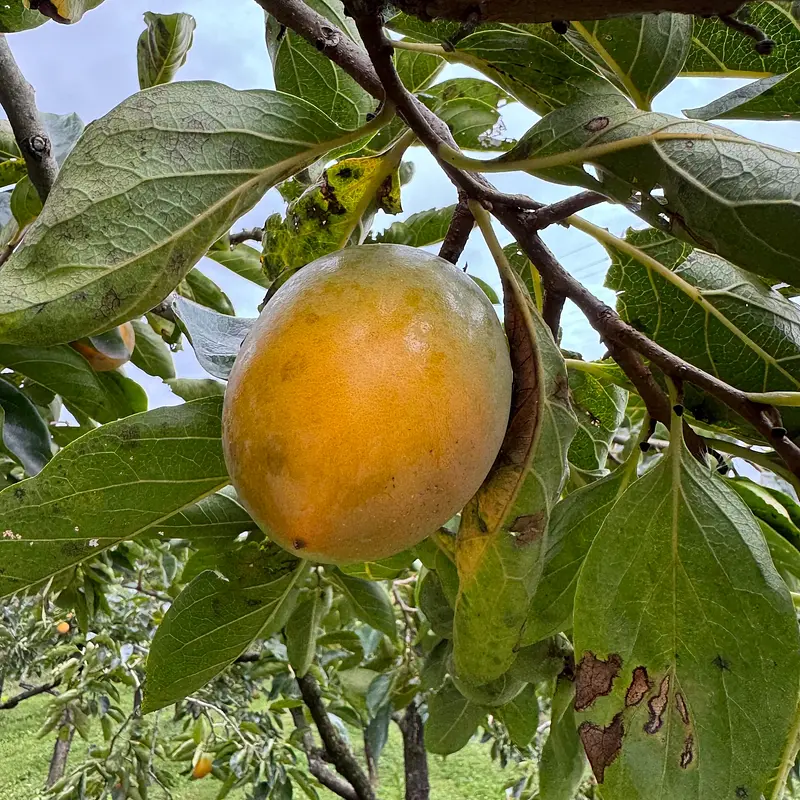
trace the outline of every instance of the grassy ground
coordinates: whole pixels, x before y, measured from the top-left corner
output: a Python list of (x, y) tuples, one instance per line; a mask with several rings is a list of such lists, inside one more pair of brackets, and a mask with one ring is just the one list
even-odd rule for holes
[[(5, 800), (33, 800), (44, 783), (55, 737), (49, 735), (42, 740), (36, 739), (35, 734), (42, 722), (46, 697), (36, 697), (24, 702), (14, 709), (0, 712), (0, 799)], [(433, 800), (503, 800), (503, 786), (510, 775), (491, 761), (486, 747), (472, 742), (461, 752), (445, 759), (431, 755), (429, 762)], [(402, 800), (404, 791), (402, 759), (402, 741), (394, 725), (380, 764), (380, 800)], [(185, 781), (173, 791), (174, 800), (213, 800), (221, 784), (210, 777), (198, 782)], [(69, 761), (73, 765), (85, 755), (86, 744), (76, 735)], [(230, 800), (243, 800), (244, 792), (229, 795)], [(333, 800), (334, 794), (322, 792), (326, 800)], [(298, 790), (294, 796), (302, 796)]]

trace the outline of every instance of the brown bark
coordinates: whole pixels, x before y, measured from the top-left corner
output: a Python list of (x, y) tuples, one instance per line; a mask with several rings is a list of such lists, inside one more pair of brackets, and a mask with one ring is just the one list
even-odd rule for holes
[(416, 700), (408, 706), (404, 715), (399, 724), (403, 738), (405, 778), (405, 800), (428, 800), (430, 792), (427, 757), (424, 740), (424, 727)]
[(62, 778), (65, 772), (68, 758), (75, 731), (74, 725), (72, 723), (69, 710), (65, 710), (60, 721), (58, 729), (58, 734), (51, 759), (46, 786), (49, 788)]
[(560, 20), (587, 20), (634, 14), (667, 11), (703, 15), (732, 14), (743, 4), (735, 0), (557, 0), (549, 2), (542, 0), (393, 0), (393, 5), (403, 11), (427, 20), (440, 18), (464, 22), (526, 22), (545, 23)]

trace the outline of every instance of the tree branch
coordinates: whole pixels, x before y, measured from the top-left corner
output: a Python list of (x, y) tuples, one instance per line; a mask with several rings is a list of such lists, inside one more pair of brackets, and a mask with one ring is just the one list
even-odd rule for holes
[(468, 198), (465, 193), (459, 192), (459, 199), (448, 230), (439, 252), (439, 256), (455, 265), (458, 261), (462, 253), (474, 226), (475, 222), (468, 205)]
[(319, 758), (316, 754), (316, 750), (310, 728), (305, 718), (302, 708), (291, 708), (290, 712), (296, 728), (301, 734), (301, 742), (303, 749), (306, 754), (309, 770), (314, 777), (324, 786), (334, 793), (346, 800), (359, 800), (358, 796), (348, 781), (331, 771)]
[(14, 708), (25, 700), (38, 695), (52, 692), (62, 681), (58, 679), (40, 686), (36, 686), (19, 693), (0, 704), (0, 710), (5, 710)]
[(33, 89), (23, 76), (13, 56), (5, 35), (0, 34), (0, 104), (5, 111), (26, 164), (29, 177), (43, 203), (45, 202), (58, 172), (58, 166), (52, 154), (51, 142), (37, 111)]
[(553, 224), (560, 223), (577, 212), (598, 204), (610, 201), (604, 195), (591, 191), (585, 191), (543, 207), (530, 215), (531, 223), (536, 229), (541, 230)]
[(546, 289), (544, 295), (542, 310), (542, 317), (544, 321), (550, 329), (555, 341), (559, 342), (559, 331), (561, 318), (566, 299), (565, 295), (552, 289)]
[(424, 728), (416, 698), (407, 707), (404, 715), (397, 722), (403, 737), (405, 786), (405, 800), (428, 800), (430, 791), (427, 756), (424, 741)]
[(250, 229), (245, 229), (228, 237), (231, 245), (241, 244), (249, 240), (261, 242), (264, 234), (264, 227), (255, 227)]
[(297, 678), (302, 697), (311, 714), (326, 750), (337, 772), (345, 778), (352, 787), (358, 800), (376, 800), (374, 791), (367, 775), (358, 763), (350, 749), (333, 724), (326, 710), (319, 685), (309, 672), (302, 677)]

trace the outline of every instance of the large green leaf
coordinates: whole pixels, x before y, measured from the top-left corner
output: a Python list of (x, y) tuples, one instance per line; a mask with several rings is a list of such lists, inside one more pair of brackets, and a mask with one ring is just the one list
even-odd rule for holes
[(339, 570), (334, 570), (331, 576), (350, 603), (357, 617), (375, 629), (394, 639), (397, 634), (396, 622), (392, 604), (384, 587), (378, 583), (351, 576)]
[(554, 507), (550, 522), (543, 572), (532, 601), (521, 640), (521, 645), (529, 645), (572, 627), (572, 616), (575, 591), (582, 564), (597, 534), (614, 505), (632, 480), (636, 479), (638, 453), (633, 453), (629, 460), (609, 475), (569, 494)]
[(576, 592), (574, 626), (575, 648), (580, 657), (576, 683), (575, 709), (581, 713), (579, 732), (605, 800), (686, 800), (729, 797), (778, 797), (777, 783), (794, 760), (800, 671), (800, 643), (796, 615), (789, 593), (775, 570), (757, 522), (735, 493), (708, 467), (697, 463), (683, 444), (680, 417), (673, 418), (670, 452), (647, 474), (631, 485), (610, 512), (584, 563)]
[(18, 459), (28, 475), (36, 475), (51, 458), (50, 436), (47, 425), (34, 404), (27, 395), (11, 383), (0, 377), (0, 441), (4, 447)]
[[(639, 216), (693, 244), (713, 252), (746, 269), (774, 281), (796, 282), (800, 268), (800, 256), (794, 232), (800, 224), (800, 154), (741, 137), (726, 129), (706, 123), (632, 109), (628, 104), (589, 102), (553, 112), (529, 130), (514, 149), (496, 160), (500, 163), (570, 151), (570, 160), (581, 161), (580, 149), (603, 144), (612, 151), (587, 159), (603, 168), (601, 184), (577, 166), (537, 168), (534, 160), (527, 164), (532, 173), (544, 179), (583, 185), (601, 190), (627, 204), (634, 193), (643, 195)], [(660, 187), (663, 197), (649, 195)], [(628, 139), (634, 139), (634, 146), (625, 145)]]
[(415, 93), (427, 87), (444, 67), (446, 62), (440, 57), (426, 53), (406, 50), (398, 50), (395, 54), (395, 67), (403, 83), (410, 92)]
[(0, 345), (0, 365), (9, 368), (60, 395), (69, 406), (100, 422), (109, 422), (147, 409), (147, 395), (139, 385), (118, 371), (95, 372), (79, 353), (67, 345), (48, 347), (27, 347), (23, 345)]
[[(636, 248), (629, 253), (607, 243), (612, 260), (606, 283), (618, 293), (618, 311), (624, 319), (678, 356), (744, 391), (800, 391), (800, 308), (764, 283), (716, 256), (691, 247), (659, 231), (650, 229), (642, 231), (629, 231), (626, 240)], [(701, 392), (689, 389), (685, 398), (686, 406), (703, 421), (722, 424), (728, 415), (727, 409)], [(784, 424), (794, 433), (800, 433), (800, 409), (786, 408), (783, 412)], [(648, 260), (637, 253), (644, 253), (680, 279), (677, 285), (668, 281)]]
[(197, 268), (193, 268), (175, 289), (179, 295), (222, 314), (235, 316), (235, 310), (229, 298), (220, 287)]
[(166, 380), (175, 378), (175, 370), (171, 351), (160, 335), (154, 331), (146, 321), (140, 320), (132, 320), (132, 324), (135, 334), (135, 345), (131, 357), (131, 362), (148, 374)]
[(715, 100), (703, 107), (684, 110), (684, 114), (689, 118), (702, 120), (723, 119), (785, 120), (800, 119), (800, 67), (787, 74), (764, 78), (739, 88)]
[(0, 34), (17, 32), (35, 28), (48, 21), (47, 17), (37, 11), (27, 8), (22, 0), (5, 0), (0, 5)]
[(427, 750), (435, 754), (448, 755), (459, 751), (469, 742), (486, 713), (484, 709), (468, 701), (455, 687), (449, 679), (440, 690), (430, 696), (428, 700), (428, 718), (425, 728), (425, 743)]
[(301, 99), (269, 91), (238, 91), (210, 82), (165, 84), (131, 96), (86, 131), (63, 166), (42, 213), (0, 274), (0, 341), (48, 344), (70, 341), (106, 330), (153, 307), (177, 284), (208, 249), (271, 186), (317, 159), (331, 148), (357, 137), (357, 133), (345, 133), (329, 118)]
[[(366, 117), (375, 107), (375, 100), (346, 73), (315, 47), (298, 34), (282, 25), (272, 16), (266, 15), (266, 36), (267, 46), (272, 62), (276, 90), (304, 99), (347, 129), (352, 129), (363, 123)], [(338, 0), (309, 0), (308, 5), (331, 22), (356, 43), (361, 42), (354, 21), (345, 15), (343, 4)]]
[(757, 2), (748, 4), (749, 22), (764, 31), (776, 44), (770, 56), (761, 56), (754, 47), (752, 39), (728, 27), (714, 17), (706, 18), (695, 16), (691, 48), (683, 69), (683, 74), (698, 76), (729, 77), (763, 77), (788, 72), (799, 66), (800, 22), (793, 10), (793, 2)]
[(628, 16), (582, 22), (573, 22), (567, 38), (581, 53), (597, 64), (603, 74), (633, 99), (638, 108), (649, 110), (652, 99), (678, 75), (683, 66), (690, 48), (692, 28), (692, 17), (683, 14), (661, 13)]
[(149, 713), (182, 699), (203, 686), (243, 653), (257, 636), (268, 636), (281, 628), (291, 612), (301, 580), (307, 572), (308, 563), (300, 561), (272, 543), (262, 548), (255, 544), (247, 544), (221, 557), (214, 569), (202, 572), (183, 590), (170, 607), (157, 630), (148, 654), (143, 713)]
[(0, 491), (0, 519), (6, 532), (0, 539), (0, 597), (28, 589), (91, 558), (115, 544), (156, 526), (229, 482), (221, 447), (221, 400), (217, 398), (147, 412), (96, 428), (60, 451), (37, 476)]
[(586, 771), (586, 760), (581, 743), (577, 733), (573, 703), (575, 692), (574, 682), (563, 676), (557, 680), (551, 708), (551, 723), (548, 737), (542, 749), (539, 771), (540, 789), (539, 800), (573, 800)]
[(296, 607), (287, 621), (285, 633), (287, 653), (288, 659), (297, 677), (303, 677), (308, 671), (314, 659), (319, 625), (324, 608), (318, 591), (312, 590)]
[(508, 433), (490, 475), (462, 513), (456, 548), (459, 587), (454, 626), (454, 660), (459, 678), (479, 686), (501, 677), (513, 662), (532, 596), (541, 572), (549, 515), (557, 500), (565, 478), (567, 452), (577, 424), (568, 400), (568, 381), (563, 357), (520, 281), (513, 274), (514, 286), (504, 280), (506, 330), (510, 341), (515, 387)]
[(264, 273), (261, 264), (261, 255), (260, 251), (246, 244), (239, 244), (229, 248), (209, 250), (206, 256), (242, 277), (265, 288), (269, 287), (271, 281)]
[(413, 214), (403, 221), (394, 222), (388, 228), (372, 237), (371, 241), (378, 243), (401, 244), (416, 247), (422, 247), (440, 242), (445, 238), (456, 206), (452, 205), (443, 208), (431, 209)]
[(512, 743), (519, 748), (529, 747), (535, 737), (539, 722), (539, 704), (535, 686), (528, 684), (517, 696), (498, 710), (498, 714), (505, 725)]
[(185, 63), (188, 52), (192, 45), (194, 31), (196, 26), (195, 19), (190, 14), (180, 13), (165, 15), (145, 11), (144, 16), (146, 28), (140, 36), (137, 45), (137, 53), (138, 75), (140, 88), (144, 89), (172, 81), (180, 67)]

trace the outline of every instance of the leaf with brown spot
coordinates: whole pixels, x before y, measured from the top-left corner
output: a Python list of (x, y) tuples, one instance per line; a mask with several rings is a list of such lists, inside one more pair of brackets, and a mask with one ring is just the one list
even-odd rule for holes
[(624, 727), (622, 713), (618, 713), (607, 726), (601, 727), (589, 722), (582, 723), (579, 728), (579, 734), (592, 769), (599, 783), (603, 783), (605, 770), (618, 756), (622, 746)]
[(597, 698), (611, 693), (614, 680), (619, 674), (622, 666), (622, 661), (618, 654), (611, 654), (606, 661), (598, 658), (592, 652), (585, 652), (577, 667), (576, 680), (576, 691), (574, 705), (576, 711), (583, 711), (591, 707)]
[(625, 698), (625, 703), (626, 707), (638, 705), (644, 698), (651, 688), (651, 684), (645, 667), (639, 666), (634, 671), (632, 681), (628, 688)]
[(531, 600), (541, 574), (547, 521), (562, 488), (566, 472), (567, 451), (577, 425), (564, 391), (567, 384), (565, 361), (516, 273), (503, 276), (505, 321), (514, 373), (514, 390), (508, 430), (496, 462), (481, 488), (463, 511), (456, 546), (456, 560), (460, 581), (454, 621), (454, 660), (459, 677), (476, 684), (488, 683), (503, 674), (514, 661)]
[[(741, 499), (712, 469), (695, 461), (683, 444), (680, 418), (675, 417), (671, 433), (672, 447), (656, 466), (628, 487), (607, 516), (583, 564), (576, 591), (573, 628), (576, 653), (616, 653), (631, 670), (615, 681), (610, 694), (600, 698), (579, 716), (584, 744), (594, 749), (591, 760), (605, 800), (704, 800), (736, 797), (737, 787), (746, 787), (752, 797), (777, 798), (794, 757), (795, 731), (800, 683), (800, 637), (791, 597), (773, 566), (758, 524)], [(612, 760), (606, 759), (602, 731), (621, 714), (623, 742)], [(644, 687), (632, 672), (639, 666), (653, 684), (642, 703), (625, 705)]]

